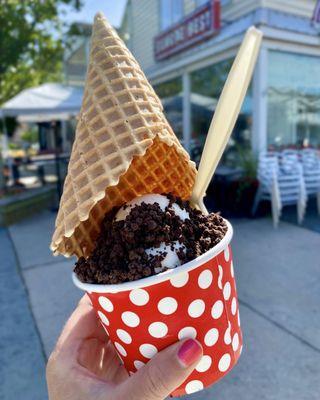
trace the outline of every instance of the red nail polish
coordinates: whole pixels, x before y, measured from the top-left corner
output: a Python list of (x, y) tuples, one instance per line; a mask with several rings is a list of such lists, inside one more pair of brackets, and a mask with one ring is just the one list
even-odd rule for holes
[(187, 367), (191, 365), (197, 361), (202, 353), (202, 349), (198, 342), (192, 339), (189, 339), (183, 343), (178, 352), (178, 357), (180, 361), (183, 365), (185, 367)]

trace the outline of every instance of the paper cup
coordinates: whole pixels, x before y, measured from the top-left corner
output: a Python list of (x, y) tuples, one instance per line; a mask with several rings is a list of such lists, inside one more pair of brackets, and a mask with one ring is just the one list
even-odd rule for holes
[(221, 242), (200, 257), (177, 268), (145, 279), (114, 285), (83, 284), (74, 273), (73, 280), (77, 287), (86, 291), (106, 331), (114, 345), (127, 370), (131, 374), (148, 362), (155, 354), (180, 339), (187, 338), (195, 338), (203, 345), (204, 355), (194, 371), (183, 384), (173, 392), (171, 396), (179, 396), (196, 392), (215, 383), (229, 372), (237, 362), (242, 350), (242, 337), (230, 242), (233, 233), (231, 224), (227, 220), (228, 230)]

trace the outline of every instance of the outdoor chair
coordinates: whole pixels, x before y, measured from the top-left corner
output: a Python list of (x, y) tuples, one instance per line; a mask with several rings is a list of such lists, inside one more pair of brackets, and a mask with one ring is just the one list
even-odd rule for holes
[(267, 200), (271, 201), (274, 228), (278, 226), (283, 206), (296, 204), (297, 208), (297, 215), (298, 223), (301, 224), (303, 220), (305, 212), (307, 200), (302, 167), (299, 161), (298, 153), (290, 152), (285, 151), (278, 155), (271, 153), (262, 154), (259, 158), (258, 174), (259, 186), (256, 196), (252, 212), (254, 215), (261, 200)]
[(259, 158), (258, 171), (259, 188), (258, 188), (253, 205), (252, 214), (255, 215), (260, 201), (265, 200), (270, 201), (271, 203), (273, 223), (276, 228), (279, 222), (281, 207), (281, 202), (278, 184), (277, 185), (278, 168), (279, 170), (278, 160), (278, 156), (274, 153), (264, 153), (266, 154), (261, 154)]
[(306, 190), (307, 196), (309, 197), (315, 195), (317, 199), (317, 203), (318, 213), (320, 216), (320, 156), (318, 151), (314, 149), (303, 149), (301, 152), (301, 158), (303, 170), (303, 174)]

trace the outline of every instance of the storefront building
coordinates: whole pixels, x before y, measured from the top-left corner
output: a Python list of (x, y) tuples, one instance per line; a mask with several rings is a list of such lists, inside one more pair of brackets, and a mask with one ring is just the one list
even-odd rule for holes
[(218, 1), (188, 0), (128, 0), (120, 31), (127, 44), (139, 61), (162, 101), (168, 118), (177, 134), (191, 154), (199, 149), (203, 143), (215, 108), (234, 57), (246, 31), (253, 24), (264, 33), (264, 39), (253, 79), (229, 144), (229, 150), (238, 146), (249, 148), (258, 153), (270, 147), (301, 146), (305, 145), (320, 146), (320, 34), (311, 21), (316, 0), (224, 0)]

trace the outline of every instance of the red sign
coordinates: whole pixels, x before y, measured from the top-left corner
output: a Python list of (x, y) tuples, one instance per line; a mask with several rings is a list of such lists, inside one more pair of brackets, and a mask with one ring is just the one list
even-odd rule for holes
[(180, 52), (185, 49), (194, 45), (212, 36), (218, 32), (220, 28), (220, 0), (212, 0), (198, 8), (192, 13), (188, 15), (181, 21), (161, 33), (154, 38), (154, 51), (156, 60), (162, 60)]

